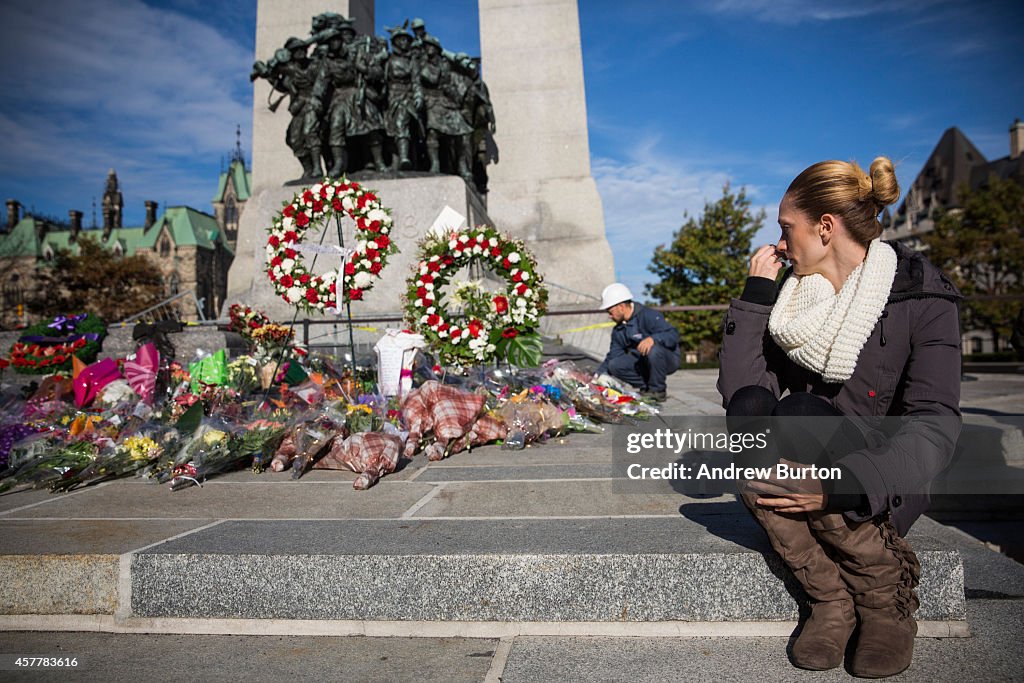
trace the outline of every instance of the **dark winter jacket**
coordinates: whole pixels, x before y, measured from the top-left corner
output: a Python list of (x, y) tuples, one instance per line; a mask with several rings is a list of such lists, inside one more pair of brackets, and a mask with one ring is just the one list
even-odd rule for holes
[(670, 351), (678, 353), (679, 347), (679, 338), (677, 330), (667, 322), (661, 313), (634, 302), (632, 315), (629, 320), (618, 324), (613, 328), (609, 352), (597, 370), (598, 374), (607, 372), (608, 363), (613, 359), (624, 354), (633, 349), (644, 339), (650, 337), (659, 345)]
[(919, 253), (890, 242), (897, 255), (897, 270), (888, 301), (878, 322), (861, 351), (852, 378), (841, 384), (823, 382), (821, 375), (794, 364), (772, 340), (767, 328), (772, 306), (734, 298), (725, 317), (718, 388), (726, 406), (735, 391), (750, 384), (766, 387), (778, 397), (787, 392), (808, 392), (825, 399), (842, 415), (869, 418), (892, 416), (914, 418), (900, 421), (899, 429), (888, 438), (872, 428), (880, 423), (876, 418), (860, 421), (870, 446), (840, 458), (836, 463), (853, 474), (863, 487), (870, 510), (845, 513), (857, 521), (888, 513), (902, 535), (927, 507), (930, 482), (950, 463), (960, 431), (959, 407), (961, 362), (958, 302), (961, 296), (954, 284)]

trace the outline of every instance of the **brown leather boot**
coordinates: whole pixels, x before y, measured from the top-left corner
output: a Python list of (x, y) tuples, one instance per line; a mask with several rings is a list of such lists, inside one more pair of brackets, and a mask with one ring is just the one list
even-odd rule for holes
[(826, 553), (809, 528), (807, 515), (781, 514), (755, 506), (756, 495), (744, 493), (742, 499), (765, 530), (772, 546), (790, 569), (810, 599), (811, 615), (803, 624), (791, 651), (791, 662), (798, 667), (811, 670), (826, 670), (842, 665), (847, 644), (856, 624), (853, 601), (835, 563)]
[(913, 589), (919, 584), (920, 566), (915, 553), (889, 522), (870, 521), (862, 523), (851, 522), (841, 527), (814, 530), (819, 538), (833, 549), (843, 579), (852, 595), (860, 623), (855, 651), (850, 668), (854, 675), (867, 678), (880, 678), (895, 675), (907, 669), (911, 664), (917, 625), (912, 614), (920, 605)]

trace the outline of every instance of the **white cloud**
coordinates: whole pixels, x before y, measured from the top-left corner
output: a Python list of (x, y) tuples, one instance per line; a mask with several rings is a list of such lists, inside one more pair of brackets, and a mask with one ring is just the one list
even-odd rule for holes
[(730, 180), (728, 172), (703, 167), (685, 160), (662, 158), (654, 150), (656, 140), (639, 145), (624, 161), (601, 156), (592, 160), (592, 173), (600, 191), (605, 217), (606, 234), (614, 254), (617, 276), (640, 296), (644, 284), (653, 281), (653, 275), (646, 270), (656, 247), (670, 242), (675, 231), (684, 223), (686, 214), (696, 216), (702, 213), (705, 202), (721, 196), (722, 186)]
[(820, 2), (816, 0), (711, 0), (703, 5), (705, 10), (715, 13), (750, 16), (759, 21), (782, 24), (796, 24), (808, 21), (824, 22), (849, 19), (884, 13), (889, 14), (904, 14), (910, 12), (918, 12), (926, 8), (947, 3), (951, 0), (833, 0), (829, 2)]
[(77, 192), (77, 198), (50, 211), (63, 213), (73, 205), (81, 209), (100, 191), (108, 167), (117, 168), (126, 196), (126, 219), (141, 212), (142, 200), (151, 198), (210, 211), (209, 201), (216, 188), (217, 161), (233, 146), (235, 124), (249, 126), (251, 89), (246, 78), (253, 59), (250, 49), (221, 35), (210, 25), (176, 12), (150, 7), (137, 0), (92, 0), (88, 3), (16, 0), (5, 3), (0, 30), (0, 59), (5, 66), (0, 78), (0, 88), (6, 95), (0, 103), (0, 133), (7, 142), (0, 152), (3, 183), (18, 189), (18, 171), (62, 183), (65, 192)]

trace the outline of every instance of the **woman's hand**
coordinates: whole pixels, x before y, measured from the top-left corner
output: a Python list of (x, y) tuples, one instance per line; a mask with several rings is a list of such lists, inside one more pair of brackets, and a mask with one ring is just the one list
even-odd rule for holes
[[(758, 495), (756, 505), (783, 513), (810, 512), (824, 510), (827, 503), (827, 496), (823, 491), (821, 481), (815, 478), (797, 479), (777, 479), (777, 469), (772, 467), (772, 473), (768, 479), (751, 481), (746, 484), (746, 489)], [(780, 462), (791, 468), (802, 468), (802, 465), (784, 459)]]
[(750, 262), (749, 276), (754, 277), (763, 277), (774, 281), (777, 277), (778, 273), (783, 267), (783, 261), (777, 249), (776, 245), (771, 244), (761, 246), (752, 256)]

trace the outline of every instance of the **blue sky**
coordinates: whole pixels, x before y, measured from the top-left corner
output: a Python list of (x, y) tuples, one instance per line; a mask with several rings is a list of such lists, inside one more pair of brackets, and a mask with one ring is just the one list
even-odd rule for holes
[[(754, 203), (769, 213), (758, 243), (774, 240), (776, 206), (790, 179), (810, 163), (826, 158), (855, 159), (866, 166), (879, 153), (895, 159), (901, 184), (908, 187), (945, 128), (958, 125), (990, 160), (1008, 154), (1008, 129), (1015, 117), (1024, 117), (1024, 60), (1018, 37), (1024, 10), (1020, 2), (954, 2), (942, 0), (695, 0), (691, 2), (580, 0), (580, 10), (592, 167), (603, 201), (607, 234), (616, 256), (617, 276), (637, 291), (651, 278), (646, 268), (656, 245), (668, 242), (687, 214), (699, 215), (705, 202), (719, 197), (723, 183), (745, 188)], [(87, 224), (109, 168), (116, 168), (123, 186), (126, 224), (141, 224), (147, 198), (170, 205), (187, 204), (208, 212), (222, 162), (234, 146), (236, 123), (241, 125), (244, 152), (251, 148), (251, 88), (247, 78), (253, 57), (256, 0), (89, 0), (5, 0), (0, 18), (0, 192), (40, 212), (65, 218), (69, 208), (84, 210)], [(419, 15), (449, 49), (479, 54), (476, 0), (409, 2), (377, 0), (377, 28)]]

